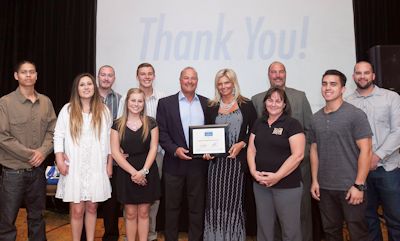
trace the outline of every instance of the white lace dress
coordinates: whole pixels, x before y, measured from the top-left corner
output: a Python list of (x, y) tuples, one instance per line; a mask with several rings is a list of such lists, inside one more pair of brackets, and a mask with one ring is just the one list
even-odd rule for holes
[(69, 157), (69, 173), (65, 176), (61, 175), (57, 187), (56, 197), (61, 199), (65, 202), (71, 202), (78, 203), (82, 201), (102, 202), (111, 197), (111, 186), (106, 172), (107, 156), (110, 152), (110, 139), (109, 141), (111, 122), (111, 118), (107, 108), (107, 114), (103, 116), (100, 138), (95, 135), (95, 131), (91, 127), (91, 114), (83, 113), (83, 119), (82, 132), (78, 143), (74, 143), (70, 134), (69, 121), (69, 111), (68, 109), (69, 103), (62, 108), (59, 114), (54, 135), (54, 153), (63, 152)]

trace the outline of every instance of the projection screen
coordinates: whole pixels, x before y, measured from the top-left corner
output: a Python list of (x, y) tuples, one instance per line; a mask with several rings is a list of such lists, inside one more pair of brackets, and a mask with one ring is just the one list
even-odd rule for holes
[(129, 88), (138, 86), (136, 78), (136, 67), (143, 62), (150, 62), (156, 70), (155, 88), (169, 95), (179, 91), (179, 71), (189, 65), (197, 69), (199, 76), (198, 93), (210, 98), (214, 97), (214, 79), (216, 72), (222, 68), (232, 68), (237, 74), (242, 94), (249, 98), (253, 95), (269, 88), (267, 73), (268, 65), (275, 60), (283, 62), (286, 66), (287, 74), (287, 86), (305, 91), (314, 112), (325, 104), (320, 94), (321, 76), (326, 69), (337, 69), (345, 73), (348, 79), (346, 95), (355, 89), (351, 76), (355, 58), (355, 45), (352, 0), (310, 0), (304, 1), (282, 0), (278, 1), (266, 0), (252, 0), (244, 1), (232, 0), (204, 1), (182, 0), (156, 1), (152, 0), (142, 1), (134, 0), (98, 0), (97, 15), (97, 69), (104, 64), (112, 65), (116, 71), (116, 81), (114, 89), (124, 95)]

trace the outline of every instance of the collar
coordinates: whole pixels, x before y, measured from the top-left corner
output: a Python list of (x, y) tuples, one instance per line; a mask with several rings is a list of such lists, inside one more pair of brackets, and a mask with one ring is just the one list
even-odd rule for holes
[(153, 88), (152, 94), (145, 99), (157, 99), (158, 93), (156, 93), (157, 91)]
[(113, 89), (111, 89), (107, 94), (107, 96), (111, 95), (115, 96), (116, 95)]
[[(20, 103), (23, 103), (27, 101), (32, 102), (29, 99), (24, 96), (21, 92), (20, 87), (17, 87), (16, 91), (15, 91), (17, 99)], [(34, 102), (39, 101), (39, 93), (35, 90), (34, 89), (34, 93), (36, 97), (36, 101)]]
[(103, 103), (106, 103), (106, 99), (110, 96), (116, 97), (117, 96), (113, 89), (112, 89), (107, 93), (108, 94), (104, 97), (100, 95), (100, 97)]
[[(181, 92), (183, 91), (179, 91), (178, 95), (178, 99), (179, 101), (184, 100), (188, 100), (185, 95)], [(199, 98), (197, 94), (195, 93), (193, 100), (194, 101), (199, 101)], [(153, 92), (154, 94), (154, 91)]]
[(365, 98), (370, 97), (375, 95), (379, 96), (383, 94), (380, 87), (379, 87), (375, 85), (374, 86), (373, 90), (369, 95), (365, 96), (361, 95), (356, 88), (355, 92), (355, 96), (358, 98)]
[[(289, 116), (285, 113), (282, 113), (277, 120), (272, 123), (271, 126), (275, 125), (277, 123), (284, 122), (288, 117)], [(268, 125), (268, 116), (267, 116), (264, 122), (264, 123)]]

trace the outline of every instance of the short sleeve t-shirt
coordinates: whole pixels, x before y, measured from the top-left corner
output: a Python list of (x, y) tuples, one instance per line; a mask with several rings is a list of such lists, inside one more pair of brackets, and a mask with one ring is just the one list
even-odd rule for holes
[(312, 143), (316, 143), (317, 147), (319, 164), (318, 167), (318, 180), (320, 188), (330, 190), (347, 191), (354, 183), (356, 178), (358, 167), (358, 159), (360, 151), (357, 145), (356, 141), (364, 138), (368, 138), (372, 136), (372, 132), (366, 115), (363, 111), (352, 105), (344, 101), (340, 108), (334, 112), (326, 113), (322, 109), (315, 113), (313, 117), (310, 135)]
[[(264, 118), (260, 118), (255, 122), (251, 131), (255, 136), (254, 142), (256, 149), (256, 155), (255, 159), (256, 165), (256, 170), (261, 171), (276, 172), (291, 154), (289, 139), (292, 136), (299, 133), (303, 133), (303, 129), (299, 121), (283, 113), (270, 127)], [(299, 168), (296, 168), (293, 172), (278, 182), (274, 187), (277, 188), (294, 188), (300, 186), (301, 178), (301, 174)]]

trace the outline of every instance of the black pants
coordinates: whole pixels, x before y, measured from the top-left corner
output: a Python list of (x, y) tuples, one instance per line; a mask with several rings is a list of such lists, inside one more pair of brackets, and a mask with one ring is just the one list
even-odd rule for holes
[(181, 205), (183, 197), (183, 193), (186, 192), (188, 204), (189, 227), (188, 234), (188, 239), (191, 241), (199, 241), (203, 240), (204, 213), (204, 209), (206, 185), (206, 177), (205, 173), (192, 173), (186, 176), (177, 176), (164, 173), (163, 175), (165, 187), (165, 241), (174, 241), (178, 240), (178, 233), (179, 217), (181, 209)]
[(104, 224), (104, 228), (105, 230), (102, 241), (118, 241), (119, 236), (118, 221), (119, 215), (121, 211), (120, 209), (121, 205), (118, 201), (117, 199), (116, 188), (116, 181), (115, 174), (118, 166), (114, 166), (113, 169), (113, 176), (115, 177), (110, 178), (110, 181), (112, 188), (111, 198), (105, 201), (102, 205), (103, 216)]
[(367, 205), (366, 198), (366, 193), (364, 193), (364, 202), (358, 205), (352, 205), (345, 199), (347, 191), (340, 191), (320, 189), (320, 200), (319, 204), (324, 233), (325, 233), (325, 241), (343, 241), (343, 222), (346, 221), (350, 236), (350, 241), (368, 241), (368, 228), (365, 214)]

